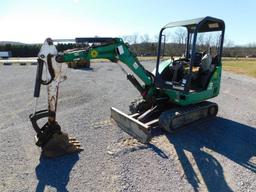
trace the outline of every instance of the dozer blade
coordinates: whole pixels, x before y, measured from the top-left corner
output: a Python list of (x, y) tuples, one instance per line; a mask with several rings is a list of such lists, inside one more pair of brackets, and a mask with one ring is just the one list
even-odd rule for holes
[(52, 136), (49, 140), (42, 148), (42, 153), (44, 156), (52, 158), (55, 157), (61, 156), (66, 154), (77, 153), (83, 151), (79, 142), (79, 141), (74, 138), (70, 138), (67, 133), (56, 133), (52, 135)]
[(111, 107), (111, 118), (113, 118), (119, 127), (127, 133), (132, 136), (138, 140), (143, 143), (148, 143), (151, 137), (150, 131), (150, 127), (147, 125), (128, 115), (113, 107)]

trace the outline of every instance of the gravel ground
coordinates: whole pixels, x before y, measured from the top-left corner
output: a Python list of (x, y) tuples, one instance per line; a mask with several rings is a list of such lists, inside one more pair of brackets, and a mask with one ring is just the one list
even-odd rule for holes
[[(215, 100), (220, 106), (218, 117), (205, 121), (198, 122), (188, 126), (176, 134), (161, 134), (155, 137), (149, 145), (142, 145), (123, 132), (109, 120), (111, 105), (127, 113), (129, 103), (138, 96), (137, 92), (127, 80), (119, 67), (111, 63), (95, 63), (92, 70), (68, 70), (68, 80), (61, 85), (59, 105), (57, 118), (63, 130), (78, 138), (85, 150), (78, 155), (70, 155), (54, 159), (46, 159), (40, 156), (40, 149), (34, 145), (34, 132), (28, 118), (34, 107), (33, 92), (36, 66), (6, 66), (0, 65), (0, 80), (1, 84), (0, 99), (0, 191), (112, 191), (249, 191), (256, 191), (256, 104), (255, 98), (256, 92), (256, 79), (246, 77), (225, 72), (223, 74), (221, 94)], [(40, 97), (38, 109), (44, 109), (46, 105), (45, 89), (43, 90)], [(153, 63), (144, 63), (148, 67), (152, 69)]]

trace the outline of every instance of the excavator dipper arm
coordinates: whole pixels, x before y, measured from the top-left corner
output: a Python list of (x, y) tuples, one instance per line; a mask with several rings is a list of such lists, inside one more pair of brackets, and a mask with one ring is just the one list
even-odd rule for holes
[[(64, 72), (64, 64), (56, 62), (55, 58), (58, 52), (52, 40), (49, 38), (47, 38), (42, 46), (38, 55), (38, 62), (34, 94), (37, 104), (37, 100), (40, 94), (41, 85), (47, 85), (48, 101), (48, 109), (44, 110), (37, 111), (36, 104), (34, 113), (30, 115), (30, 119), (33, 127), (37, 134), (35, 138), (36, 140), (36, 145), (42, 148), (42, 152), (44, 156), (50, 157), (54, 157), (62, 155), (69, 153), (78, 152), (82, 150), (79, 143), (76, 139), (70, 137), (66, 134), (62, 132), (60, 126), (56, 120), (56, 116), (58, 96), (58, 92), (60, 83), (66, 79)], [(37, 121), (44, 118), (49, 118), (42, 128), (39, 127)], [(46, 76), (45, 80), (42, 80), (43, 72), (44, 67)]]
[(134, 53), (129, 49), (128, 45), (124, 43), (122, 39), (118, 38), (107, 38), (108, 42), (103, 38), (77, 38), (79, 43), (84, 39), (88, 43), (95, 42), (100, 43), (104, 43), (99, 45), (93, 45), (88, 48), (84, 50), (72, 51), (67, 51), (56, 56), (56, 61), (60, 63), (67, 62), (71, 62), (77, 60), (87, 60), (87, 61), (95, 59), (107, 59), (114, 62), (118, 62), (119, 61), (126, 65), (129, 69), (135, 73), (137, 77), (143, 81), (144, 85), (140, 85), (140, 83), (130, 74), (126, 77), (131, 81), (140, 92), (140, 93), (145, 95), (146, 88), (152, 87), (154, 79), (154, 75), (147, 71), (139, 61)]

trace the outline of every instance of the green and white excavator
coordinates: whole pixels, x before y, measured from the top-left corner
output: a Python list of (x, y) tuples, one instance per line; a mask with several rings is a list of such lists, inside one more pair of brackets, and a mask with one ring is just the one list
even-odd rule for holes
[[(162, 128), (168, 132), (172, 132), (177, 130), (183, 126), (203, 118), (216, 115), (218, 111), (218, 105), (207, 100), (219, 95), (222, 67), (221, 61), (224, 37), (225, 24), (222, 20), (211, 17), (205, 17), (197, 19), (170, 23), (166, 25), (160, 30), (158, 46), (156, 66), (153, 72), (148, 71), (139, 61), (135, 54), (130, 50), (128, 44), (124, 43), (122, 39), (118, 38), (77, 38), (73, 40), (66, 40), (81, 43), (91, 44), (86, 49), (68, 50), (62, 52), (58, 52), (54, 43), (58, 41), (49, 38), (44, 42), (38, 55), (38, 63), (34, 95), (37, 99), (39, 97), (41, 84), (47, 85), (48, 95), (48, 109), (40, 111), (35, 110), (30, 116), (33, 127), (37, 133), (36, 138), (36, 144), (41, 147), (43, 154), (49, 157), (53, 157), (69, 153), (78, 152), (82, 150), (79, 142), (75, 139), (62, 132), (60, 127), (56, 120), (56, 115), (59, 84), (66, 78), (63, 74), (63, 64), (78, 60), (91, 61), (89, 60), (103, 58), (127, 66), (134, 74), (127, 74), (127, 78), (141, 94), (141, 99), (131, 103), (130, 108), (131, 114), (128, 115), (113, 107), (111, 109), (111, 116), (120, 128), (137, 139), (141, 142), (146, 143), (150, 141), (152, 129)], [(183, 56), (179, 58), (171, 56), (169, 59), (162, 59), (168, 44), (164, 41), (166, 38), (166, 30), (177, 28), (183, 28), (186, 34), (185, 42), (180, 46), (184, 48)], [(211, 33), (218, 34), (214, 36), (214, 41), (209, 41), (206, 47), (201, 41), (201, 37)], [(48, 118), (47, 124), (40, 128), (37, 122), (40, 118)], [(46, 69), (48, 76), (45, 80), (42, 80), (43, 68)]]

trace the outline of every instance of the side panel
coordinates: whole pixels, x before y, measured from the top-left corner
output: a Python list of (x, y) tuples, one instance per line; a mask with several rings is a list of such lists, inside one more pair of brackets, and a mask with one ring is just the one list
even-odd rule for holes
[[(169, 97), (171, 102), (175, 103), (182, 106), (198, 103), (202, 101), (210, 99), (214, 97), (218, 96), (220, 88), (221, 75), (222, 69), (221, 65), (220, 65), (216, 67), (215, 71), (212, 76), (208, 85), (207, 89), (203, 91), (199, 92), (194, 92), (186, 94), (183, 94), (183, 93), (179, 91), (166, 89), (165, 91), (166, 93)], [(185, 95), (185, 100), (184, 98)]]

